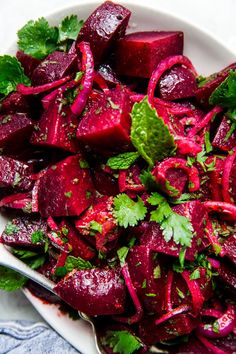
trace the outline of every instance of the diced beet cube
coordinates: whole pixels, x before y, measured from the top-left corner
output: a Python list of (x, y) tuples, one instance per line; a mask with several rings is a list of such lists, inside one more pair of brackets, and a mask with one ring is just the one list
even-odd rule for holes
[(124, 312), (124, 307), (126, 291), (124, 283), (118, 271), (114, 269), (100, 269), (96, 268), (87, 270), (73, 271), (70, 273), (55, 286), (54, 291), (67, 303), (77, 310), (92, 316), (101, 315), (114, 315)]
[(235, 265), (236, 267), (236, 234), (234, 234), (228, 238), (224, 243), (223, 245), (224, 251), (225, 251), (227, 256)]
[(34, 71), (32, 77), (32, 82), (33, 86), (38, 86), (52, 82), (61, 79), (69, 73), (78, 71), (77, 56), (73, 54), (69, 54), (64, 52), (55, 51), (47, 56), (37, 67)]
[(129, 134), (130, 132), (130, 116), (131, 106), (128, 94), (124, 89), (118, 87), (118, 88), (111, 90), (109, 95), (103, 94), (99, 95), (91, 104), (90, 107), (83, 117), (79, 124), (77, 132), (77, 137), (80, 141), (89, 146), (98, 148), (118, 150), (119, 148), (123, 148), (129, 144), (130, 140)]
[(32, 186), (32, 181), (31, 177), (32, 169), (26, 164), (17, 160), (8, 157), (0, 156), (0, 186), (1, 188), (6, 187), (11, 187), (16, 189), (17, 190), (24, 191), (29, 190)]
[(76, 227), (80, 233), (86, 236), (95, 237), (96, 243), (96, 248), (101, 251), (106, 251), (106, 244), (119, 238), (119, 233), (116, 221), (113, 216), (113, 197), (105, 196), (101, 198), (97, 198), (95, 202), (75, 223)]
[(150, 78), (151, 74), (156, 68), (159, 62), (165, 58), (172, 55), (183, 54), (183, 32), (153, 31), (148, 31), (146, 32), (142, 32), (132, 33), (127, 35), (117, 43), (117, 47), (115, 55), (117, 73), (121, 75), (145, 78)]
[(24, 96), (17, 92), (13, 92), (4, 99), (1, 103), (1, 112), (2, 114), (17, 113), (17, 112), (24, 113), (28, 114), (31, 113), (31, 109), (28, 98), (25, 96)]
[(116, 196), (118, 193), (119, 195), (119, 189), (117, 179), (110, 174), (106, 173), (106, 172), (99, 169), (100, 170), (95, 170), (93, 173), (93, 180), (95, 188), (100, 194), (110, 196)]
[(78, 124), (78, 120), (76, 116), (72, 114), (69, 106), (62, 106), (63, 98), (58, 95), (57, 99), (52, 101), (49, 106), (47, 110), (44, 111), (40, 119), (38, 124), (35, 128), (30, 141), (32, 145), (37, 145), (60, 148), (61, 149), (72, 152), (78, 152), (78, 142), (76, 138), (76, 132)]
[[(209, 243), (206, 237), (204, 232), (205, 224), (207, 217), (207, 213), (205, 209), (202, 204), (198, 201), (191, 201), (175, 206), (173, 209), (175, 212), (188, 218), (193, 226), (194, 234), (192, 240), (191, 247), (187, 247), (185, 257), (187, 260), (194, 261), (196, 252), (201, 251), (206, 248)], [(173, 256), (178, 257), (182, 246), (176, 244), (172, 239), (166, 243), (162, 231), (159, 225), (155, 222), (149, 222), (147, 228), (141, 237), (140, 241), (142, 245), (146, 245), (154, 251), (166, 254)]]
[(161, 341), (164, 342), (190, 333), (196, 328), (199, 323), (199, 320), (195, 318), (188, 314), (181, 314), (171, 318), (170, 320), (166, 321), (162, 324), (158, 325), (159, 326), (155, 325), (156, 316), (148, 316), (140, 322), (139, 327), (139, 336), (146, 344), (151, 345)]
[(2, 115), (0, 117), (0, 147), (3, 148), (10, 144), (15, 143), (17, 140), (18, 149), (21, 142), (26, 142), (29, 137), (33, 129), (33, 125), (32, 121), (28, 118), (26, 114), (22, 113), (18, 113), (14, 114)]
[(236, 63), (233, 63), (219, 72), (212, 75), (208, 78), (207, 77), (207, 81), (201, 88), (200, 86), (196, 92), (196, 97), (199, 103), (200, 103), (207, 106), (209, 105), (209, 98), (214, 90), (225, 80), (228, 75), (229, 71), (232, 70), (236, 69)]
[[(152, 252), (149, 247), (145, 246), (136, 246), (131, 248), (126, 259), (129, 269), (130, 276), (133, 284), (137, 292), (137, 294), (145, 309), (149, 312), (161, 313), (162, 309), (163, 301), (163, 296), (164, 294), (163, 289), (165, 285), (165, 275), (155, 252)], [(153, 294), (153, 296), (147, 296), (147, 294)]]
[(31, 237), (33, 233), (37, 231), (42, 231), (45, 235), (47, 231), (47, 224), (44, 220), (39, 217), (30, 215), (32, 216), (26, 216), (13, 219), (11, 222), (8, 222), (1, 236), (1, 242), (7, 245), (14, 247), (28, 247), (33, 248), (42, 247), (44, 242), (42, 240), (36, 243), (32, 243)]
[(171, 100), (176, 100), (186, 98), (193, 97), (197, 88), (197, 85), (194, 74), (188, 69), (184, 67), (180, 66), (175, 66), (170, 70), (163, 75), (160, 80), (158, 84), (160, 96), (163, 99), (173, 101)]
[(33, 71), (34, 71), (36, 67), (40, 64), (40, 60), (37, 59), (33, 57), (32, 56), (27, 54), (22, 51), (17, 51), (16, 56), (18, 60), (19, 60), (21, 64), (24, 69), (25, 74), (30, 78), (32, 78)]
[[(235, 129), (232, 133), (230, 133), (231, 125), (232, 124), (230, 120), (225, 116), (224, 116), (219, 127), (218, 128), (215, 136), (212, 142), (212, 146), (223, 151), (229, 151), (236, 146), (236, 133)], [(229, 136), (226, 135), (230, 134), (229, 135)]]
[(109, 64), (104, 63), (99, 66), (98, 70), (97, 70), (99, 74), (103, 77), (106, 82), (111, 85), (115, 85), (120, 84), (120, 81), (118, 79), (116, 74), (113, 70)]
[(67, 238), (68, 242), (71, 246), (72, 247), (71, 254), (76, 257), (80, 257), (86, 260), (90, 260), (95, 256), (95, 252), (82, 236), (79, 233), (68, 221), (64, 220), (60, 223), (60, 225), (59, 229), (61, 230), (63, 236)]
[(93, 200), (94, 193), (94, 189), (90, 175), (90, 172), (86, 162), (81, 155), (74, 155), (76, 156), (71, 156), (52, 166), (47, 170), (39, 180), (37, 194), (39, 211), (43, 217), (56, 216), (74, 216), (79, 215), (90, 206)]
[(77, 39), (77, 43), (80, 43), (82, 41), (89, 42), (91, 47), (95, 62), (96, 65), (101, 62), (109, 52), (109, 51), (116, 41), (123, 37), (125, 33), (131, 13), (129, 10), (120, 5), (114, 3), (110, 1), (106, 1), (95, 10), (88, 18), (85, 22), (79, 34)]

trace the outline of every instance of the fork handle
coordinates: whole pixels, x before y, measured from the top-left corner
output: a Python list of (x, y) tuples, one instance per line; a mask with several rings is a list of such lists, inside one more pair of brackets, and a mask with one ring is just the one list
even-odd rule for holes
[(23, 262), (10, 253), (4, 245), (0, 243), (0, 265), (10, 268), (15, 271), (32, 280), (40, 285), (54, 294), (55, 294), (54, 290), (53, 289), (55, 285), (54, 283), (41, 274), (32, 269)]

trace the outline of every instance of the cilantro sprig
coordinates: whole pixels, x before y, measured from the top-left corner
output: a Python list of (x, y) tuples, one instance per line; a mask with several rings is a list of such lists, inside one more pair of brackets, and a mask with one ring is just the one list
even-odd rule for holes
[(21, 28), (18, 32), (18, 45), (19, 49), (25, 53), (30, 55), (38, 59), (44, 59), (48, 55), (56, 50), (63, 49), (67, 50), (70, 43), (77, 38), (79, 32), (83, 24), (82, 20), (79, 21), (76, 15), (71, 15), (64, 18), (59, 27), (54, 27), (50, 26), (47, 20), (42, 17), (35, 21), (31, 21), (27, 22), (25, 26)]
[(0, 99), (3, 98), (12, 92), (16, 90), (17, 85), (21, 83), (26, 85), (30, 85), (30, 80), (24, 73), (24, 71), (20, 63), (16, 58), (9, 55), (3, 55), (5, 56), (0, 56)]
[(191, 241), (193, 237), (193, 228), (191, 223), (189, 219), (183, 216), (178, 214), (172, 210), (166, 199), (158, 193), (154, 191), (149, 198), (148, 201), (152, 206), (157, 206), (157, 209), (152, 211), (150, 220), (155, 221), (160, 224), (160, 226), (163, 231), (163, 235), (166, 242), (170, 241), (173, 237), (174, 242), (178, 245), (179, 244), (183, 246), (190, 247), (191, 245)]
[(125, 330), (120, 330), (118, 331), (108, 331), (105, 336), (101, 338), (101, 341), (102, 345), (110, 347), (114, 353), (123, 354), (132, 354), (142, 347), (143, 347), (143, 344), (139, 338), (131, 334), (129, 331)]
[(145, 207), (144, 203), (140, 197), (138, 197), (138, 201), (136, 202), (134, 201), (125, 194), (123, 194), (125, 193), (117, 195), (114, 199), (114, 208), (113, 212), (114, 216), (116, 219), (119, 226), (126, 228), (129, 226), (135, 226), (137, 225), (139, 221), (143, 220), (145, 217), (147, 212), (147, 208)]
[(174, 155), (176, 148), (173, 137), (170, 132), (167, 125), (164, 122), (162, 118), (158, 116), (156, 110), (149, 105), (147, 96), (140, 102), (134, 104), (131, 114), (132, 123), (131, 126), (131, 139), (132, 143), (144, 160), (146, 160), (150, 167), (153, 167), (156, 161), (160, 161), (167, 157)]

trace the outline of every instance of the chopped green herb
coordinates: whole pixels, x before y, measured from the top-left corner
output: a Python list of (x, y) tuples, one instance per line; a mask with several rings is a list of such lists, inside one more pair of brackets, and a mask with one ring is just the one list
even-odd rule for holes
[(232, 122), (230, 126), (230, 128), (226, 134), (223, 140), (225, 142), (230, 138), (235, 131), (236, 127), (236, 122)]
[(186, 248), (182, 248), (180, 251), (179, 256), (179, 260), (180, 266), (183, 270), (184, 267), (185, 257), (186, 252)]
[(54, 274), (59, 277), (64, 277), (68, 272), (66, 267), (64, 266), (59, 266), (61, 267), (58, 267), (55, 269), (55, 273)]
[(162, 160), (166, 157), (169, 157), (175, 154), (176, 146), (173, 137), (170, 132), (167, 126), (161, 117), (158, 117), (156, 110), (149, 105), (147, 97), (146, 97), (140, 102), (134, 104), (131, 114), (132, 121), (131, 128), (131, 140), (134, 146), (143, 158), (152, 168), (156, 161)]
[(64, 193), (65, 197), (70, 198), (72, 197), (72, 191), (69, 191)]
[(220, 333), (220, 325), (218, 320), (214, 321), (214, 322), (212, 326), (213, 332), (218, 333)]
[(102, 225), (94, 220), (93, 219), (90, 223), (90, 230), (93, 230), (91, 231), (102, 233)]
[(142, 284), (142, 288), (145, 289), (147, 286), (147, 280), (145, 278)]
[(158, 265), (154, 268), (153, 273), (154, 279), (158, 279), (161, 278), (161, 269), (159, 265)]
[(144, 219), (147, 212), (147, 208), (145, 207), (144, 203), (140, 197), (138, 197), (138, 201), (136, 202), (134, 201), (125, 194), (123, 194), (125, 193), (117, 195), (114, 199), (114, 208), (113, 213), (119, 225), (125, 228), (129, 226), (135, 226), (139, 223), (138, 222)]
[(126, 152), (110, 158), (108, 159), (107, 164), (110, 168), (115, 169), (127, 169), (132, 165), (136, 162), (135, 161), (139, 158), (139, 153), (137, 152)]
[(31, 235), (31, 240), (33, 244), (35, 244), (39, 242), (44, 240), (45, 236), (44, 231), (42, 230), (38, 230), (34, 231)]
[(190, 278), (192, 280), (199, 279), (200, 277), (200, 273), (198, 268), (196, 269), (191, 273)]
[(6, 225), (4, 232), (5, 233), (8, 235), (11, 235), (18, 232), (20, 229), (19, 227), (11, 222), (8, 222)]
[(213, 149), (213, 148), (210, 141), (210, 133), (208, 130), (205, 134), (204, 139), (205, 137), (205, 145), (206, 153), (208, 153), (212, 151)]
[(152, 293), (146, 293), (145, 296), (150, 297), (156, 297), (156, 294)]
[(112, 101), (110, 97), (108, 97), (107, 100), (109, 103), (112, 109), (117, 110), (121, 109), (120, 108), (120, 106), (116, 104)]
[(178, 294), (178, 296), (182, 299), (186, 298), (185, 297), (184, 293), (178, 288), (176, 286), (176, 290)]
[(148, 192), (156, 191), (158, 186), (157, 185), (155, 178), (151, 173), (150, 171), (143, 171), (140, 175), (140, 179), (142, 183), (146, 188)]
[(88, 190), (86, 192), (86, 199), (88, 199), (92, 196), (92, 192)]
[(74, 80), (77, 82), (81, 80), (84, 74), (82, 71), (78, 71), (80, 72), (77, 72)]
[(68, 235), (69, 231), (69, 230), (64, 224), (61, 230), (63, 235), (66, 236)]
[(89, 165), (87, 161), (81, 159), (79, 162), (80, 166), (80, 168), (85, 169), (89, 168)]

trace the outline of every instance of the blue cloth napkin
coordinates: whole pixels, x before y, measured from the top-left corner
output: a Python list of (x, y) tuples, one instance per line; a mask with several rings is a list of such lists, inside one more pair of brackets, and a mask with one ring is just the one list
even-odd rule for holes
[(79, 354), (76, 350), (54, 331), (44, 323), (35, 323), (27, 321), (0, 321), (0, 354)]

